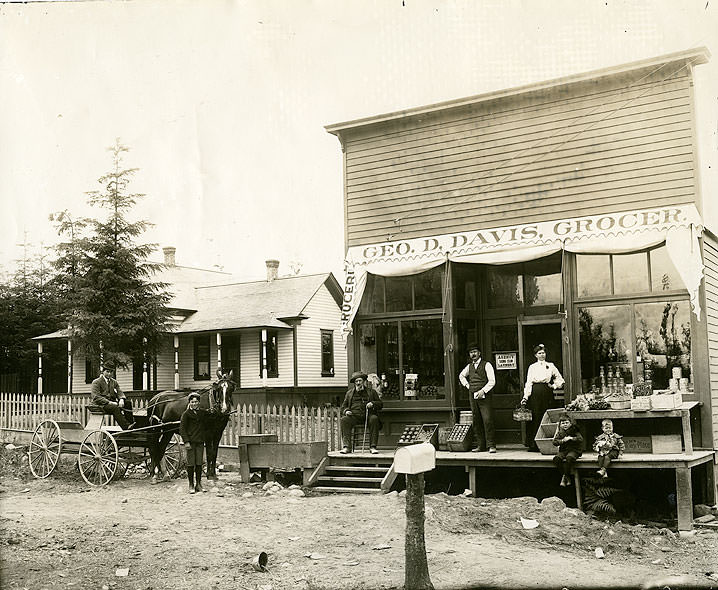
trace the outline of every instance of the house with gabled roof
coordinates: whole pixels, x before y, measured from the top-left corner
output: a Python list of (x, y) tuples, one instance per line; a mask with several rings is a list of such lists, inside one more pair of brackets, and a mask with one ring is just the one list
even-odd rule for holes
[[(266, 280), (236, 282), (229, 273), (178, 266), (175, 262), (175, 248), (164, 248), (165, 267), (156, 280), (167, 283), (173, 296), (170, 305), (173, 312), (164, 347), (156, 359), (138, 359), (125, 370), (117, 369), (117, 379), (124, 391), (152, 391), (172, 389), (199, 389), (211, 383), (217, 368), (232, 369), (242, 402), (305, 405), (335, 404), (347, 385), (347, 356), (339, 331), (341, 317), (342, 289), (332, 273), (280, 277), (278, 273), (279, 261), (268, 259)], [(92, 381), (99, 373), (101, 359), (87, 358), (83, 351), (73, 351), (68, 343), (68, 377), (63, 392), (88, 393)], [(67, 331), (60, 331), (36, 337), (40, 358), (47, 343), (67, 340)], [(39, 367), (38, 392), (59, 393), (58, 381), (43, 383), (41, 361)]]

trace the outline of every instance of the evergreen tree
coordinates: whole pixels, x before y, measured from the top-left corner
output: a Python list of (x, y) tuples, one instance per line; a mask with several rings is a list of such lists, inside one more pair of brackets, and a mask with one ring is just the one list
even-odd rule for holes
[[(61, 246), (58, 260), (63, 278), (61, 284), (71, 304), (65, 315), (75, 350), (83, 350), (92, 357), (112, 361), (124, 368), (134, 359), (146, 354), (152, 359), (159, 352), (169, 313), (167, 305), (170, 299), (166, 284), (153, 281), (152, 277), (162, 268), (162, 264), (148, 262), (147, 257), (157, 248), (157, 244), (138, 244), (134, 241), (152, 224), (146, 221), (129, 221), (128, 214), (143, 195), (129, 192), (128, 186), (137, 169), (122, 167), (123, 154), (129, 150), (118, 139), (111, 149), (113, 166), (110, 172), (98, 179), (103, 189), (87, 193), (89, 204), (107, 211), (105, 219), (80, 219), (73, 221), (65, 211), (57, 216), (58, 229), (70, 239)], [(89, 231), (86, 236), (81, 233), (86, 226)]]
[[(51, 268), (47, 261), (47, 251), (41, 246), (38, 252), (30, 254), (31, 245), (25, 241), (23, 259), (18, 261), (17, 269), (7, 281), (0, 283), (0, 372), (3, 390), (27, 393), (36, 392), (38, 363), (37, 352), (37, 343), (31, 338), (58, 330), (62, 325), (58, 297), (53, 285)], [(54, 371), (63, 372), (66, 364), (66, 358), (64, 354), (60, 356), (43, 354), (43, 368), (47, 374)]]

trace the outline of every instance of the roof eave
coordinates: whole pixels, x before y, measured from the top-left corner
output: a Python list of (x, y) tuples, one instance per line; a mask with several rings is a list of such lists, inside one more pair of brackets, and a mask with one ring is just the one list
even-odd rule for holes
[(620, 65), (554, 79), (468, 97), (435, 103), (420, 107), (412, 108), (380, 115), (327, 125), (324, 130), (339, 137), (343, 132), (358, 128), (387, 122), (411, 116), (427, 114), (451, 108), (457, 108), (474, 104), (552, 88), (625, 73), (658, 65), (690, 60), (694, 66), (705, 63), (710, 59), (710, 52), (706, 47), (692, 49)]

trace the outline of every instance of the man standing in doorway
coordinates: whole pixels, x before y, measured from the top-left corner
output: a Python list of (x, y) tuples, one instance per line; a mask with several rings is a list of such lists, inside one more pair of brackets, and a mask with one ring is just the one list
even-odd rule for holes
[(493, 421), (492, 396), (491, 391), (495, 385), (495, 373), (491, 364), (481, 358), (481, 351), (477, 344), (470, 344), (468, 349), (470, 360), (469, 364), (462, 370), (459, 376), (460, 383), (469, 390), (469, 397), (472, 414), (472, 423), (476, 445), (473, 451), (477, 452), (487, 450), (491, 453), (496, 453), (495, 432)]

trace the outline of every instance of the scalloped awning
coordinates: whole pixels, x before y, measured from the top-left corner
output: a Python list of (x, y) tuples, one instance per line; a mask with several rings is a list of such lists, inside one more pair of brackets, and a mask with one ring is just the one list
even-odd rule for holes
[(665, 242), (669, 254), (689, 293), (694, 313), (700, 318), (698, 290), (703, 274), (703, 267), (698, 240), (704, 226), (694, 204), (629, 211), (448, 234), (353, 247), (348, 250), (345, 262), (345, 281), (342, 314), (342, 333), (349, 333), (366, 285), (367, 273), (383, 276), (406, 276), (426, 271), (448, 261), (483, 264), (508, 264), (540, 258), (562, 250), (585, 254), (620, 254), (652, 247)]

